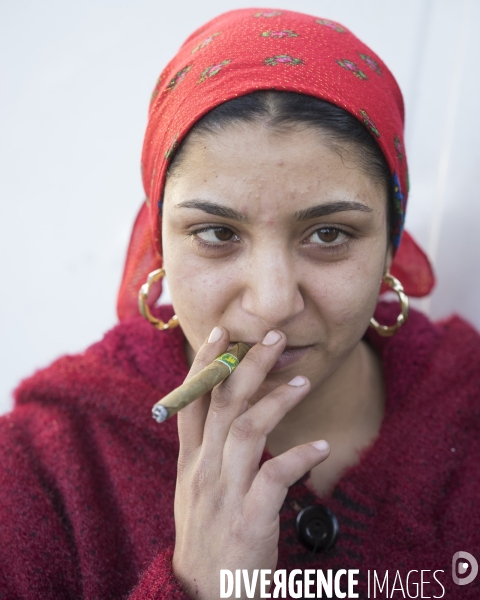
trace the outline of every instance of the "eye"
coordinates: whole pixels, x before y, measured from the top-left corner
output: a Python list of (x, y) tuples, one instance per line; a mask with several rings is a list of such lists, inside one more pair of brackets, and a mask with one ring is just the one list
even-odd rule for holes
[(330, 227), (324, 227), (316, 230), (309, 238), (309, 242), (324, 245), (330, 245), (335, 243), (335, 245), (344, 243), (348, 238), (347, 234), (346, 234), (338, 229)]
[(225, 227), (209, 227), (200, 230), (194, 231), (193, 234), (199, 238), (204, 242), (210, 244), (215, 244), (219, 242), (227, 242), (232, 240), (235, 236), (233, 231)]

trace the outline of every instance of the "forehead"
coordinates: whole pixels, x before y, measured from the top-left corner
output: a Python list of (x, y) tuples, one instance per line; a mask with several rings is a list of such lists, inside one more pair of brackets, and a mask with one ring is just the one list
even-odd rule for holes
[(178, 165), (167, 180), (165, 198), (167, 206), (184, 201), (186, 197), (201, 197), (239, 208), (247, 214), (262, 212), (266, 206), (280, 210), (290, 206), (293, 211), (318, 201), (354, 200), (361, 201), (373, 208), (384, 208), (386, 193), (382, 186), (366, 174), (359, 161), (353, 147), (334, 144), (330, 135), (315, 128), (304, 126), (290, 126), (281, 131), (271, 129), (261, 123), (242, 123), (232, 125), (221, 131), (211, 134), (194, 135), (186, 141)]

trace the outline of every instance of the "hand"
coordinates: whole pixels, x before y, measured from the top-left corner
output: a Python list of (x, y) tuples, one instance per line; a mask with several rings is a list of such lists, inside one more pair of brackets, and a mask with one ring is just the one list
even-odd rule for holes
[[(301, 445), (267, 461), (259, 467), (267, 436), (288, 411), (301, 401), (311, 389), (308, 379), (298, 376), (288, 383), (280, 386), (249, 408), (249, 401), (259, 388), (285, 347), (287, 338), (282, 332), (273, 331), (253, 347), (233, 373), (210, 393), (195, 401), (177, 414), (180, 445), (175, 502), (176, 541), (173, 562), (174, 573), (192, 597), (204, 600), (220, 598), (220, 569), (248, 569), (250, 577), (253, 569), (275, 569), (278, 557), (279, 513), (289, 487), (307, 472), (327, 458), (330, 449), (324, 441), (318, 449), (312, 444)], [(210, 337), (217, 340), (201, 346), (188, 377), (197, 373), (229, 347), (229, 332), (223, 328), (216, 328)]]

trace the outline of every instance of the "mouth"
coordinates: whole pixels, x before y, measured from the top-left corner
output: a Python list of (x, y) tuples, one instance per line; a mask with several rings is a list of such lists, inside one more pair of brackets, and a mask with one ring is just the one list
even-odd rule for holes
[[(275, 372), (290, 366), (302, 358), (313, 346), (311, 345), (304, 346), (286, 346), (284, 350), (277, 360), (275, 364), (269, 372)], [(254, 346), (257, 342), (243, 342), (250, 346)], [(234, 346), (237, 342), (233, 342), (229, 344), (229, 349)]]
[(305, 355), (312, 347), (311, 345), (307, 346), (302, 346), (298, 347), (291, 346), (287, 346), (277, 360), (275, 364), (271, 370), (271, 372), (275, 372), (288, 367), (292, 365)]

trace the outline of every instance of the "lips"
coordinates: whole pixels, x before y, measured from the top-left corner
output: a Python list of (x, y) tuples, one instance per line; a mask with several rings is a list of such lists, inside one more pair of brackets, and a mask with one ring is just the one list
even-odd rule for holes
[[(272, 367), (271, 372), (278, 371), (287, 367), (293, 364), (298, 360), (304, 356), (312, 347), (310, 344), (306, 346), (286, 346), (284, 350), (277, 360), (274, 366)], [(250, 341), (244, 342), (250, 346), (254, 346), (254, 345), (259, 342)], [(234, 345), (239, 342), (233, 342), (229, 344), (229, 349)]]
[(278, 359), (271, 371), (277, 371), (286, 368), (290, 366), (296, 362), (306, 354), (313, 346), (292, 347), (287, 346)]

